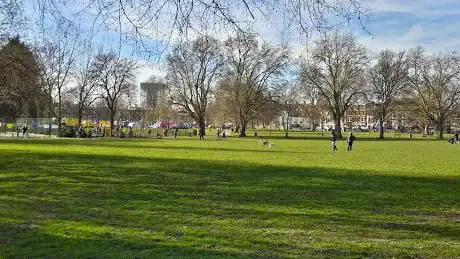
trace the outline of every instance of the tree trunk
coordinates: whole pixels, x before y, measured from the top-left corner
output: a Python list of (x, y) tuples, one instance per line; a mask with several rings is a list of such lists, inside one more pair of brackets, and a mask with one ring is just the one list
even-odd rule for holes
[(62, 98), (60, 97), (59, 96), (58, 112), (57, 117), (58, 129), (57, 136), (60, 137), (61, 137), (62, 133), (62, 103), (61, 105), (62, 101)]
[(338, 138), (342, 138), (341, 120), (341, 119), (338, 115), (335, 119), (335, 131), (337, 135)]
[(384, 127), (383, 122), (384, 124), (383, 118), (380, 118), (379, 121), (379, 139), (384, 139)]
[(82, 124), (82, 114), (79, 110), (78, 115), (78, 123), (77, 127), (80, 127)]
[(62, 122), (61, 116), (58, 116), (57, 118), (58, 128), (57, 137), (61, 137), (62, 136), (61, 131), (62, 131), (62, 127), (61, 120)]
[(205, 119), (203, 118), (199, 118), (199, 130), (198, 134), (200, 137), (201, 140), (201, 136), (205, 136), (206, 135), (205, 132), (206, 132), (205, 129), (206, 131)]
[(51, 136), (51, 129), (52, 125), (51, 116), (51, 110), (49, 110), (48, 113), (48, 134), (50, 138)]
[(79, 138), (82, 137), (82, 132), (80, 132), (80, 127), (82, 123), (82, 116), (80, 112), (79, 111), (78, 116), (77, 132), (76, 134), (78, 134), (75, 136)]
[(445, 139), (443, 138), (444, 130), (444, 120), (442, 119), (440, 119), (438, 123), (439, 136), (438, 134), (439, 139)]
[(114, 136), (114, 124), (115, 110), (114, 112), (111, 108), (110, 110), (110, 128), (111, 132), (110, 134), (113, 138)]
[(286, 126), (286, 132), (285, 137), (288, 138), (289, 136), (289, 114), (287, 115)]
[(241, 123), (241, 129), (239, 137), (246, 137), (246, 134), (247, 122), (243, 121)]

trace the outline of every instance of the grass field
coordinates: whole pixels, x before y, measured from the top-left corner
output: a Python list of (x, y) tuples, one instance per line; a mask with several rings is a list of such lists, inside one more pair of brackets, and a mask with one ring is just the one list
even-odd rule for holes
[(148, 140), (92, 139), (0, 139), (0, 257), (29, 257), (116, 258), (186, 257), (199, 258), (245, 257), (277, 258), (294, 257), (460, 257), (460, 145), (449, 145), (442, 141), (357, 141), (352, 152), (347, 154), (344, 140), (339, 143), (339, 152), (332, 154), (328, 140), (299, 140), (273, 139), (276, 148), (270, 150), (261, 146), (253, 139), (232, 139), (219, 143), (211, 136), (201, 142), (193, 138)]

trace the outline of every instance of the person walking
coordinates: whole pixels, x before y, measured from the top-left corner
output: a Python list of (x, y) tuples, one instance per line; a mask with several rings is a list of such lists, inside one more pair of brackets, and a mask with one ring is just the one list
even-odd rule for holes
[(216, 133), (218, 142), (219, 141), (221, 140), (221, 128), (217, 128)]
[(355, 137), (352, 132), (350, 132), (348, 137), (347, 138), (347, 145), (348, 143), (347, 151), (352, 151), (352, 146), (355, 139)]
[(25, 123), (22, 129), (23, 137), (26, 138), (24, 137), (28, 136), (27, 130), (28, 132), (28, 128), (26, 124)]
[(200, 140), (204, 140), (204, 130), (200, 129), (199, 132), (199, 134)]
[(174, 138), (176, 139), (178, 135), (179, 129), (180, 128), (176, 128), (174, 134)]
[(338, 138), (335, 132), (336, 131), (332, 131), (332, 136), (331, 141), (333, 142), (331, 142), (333, 150), (333, 151), (337, 151), (338, 150), (336, 144), (336, 142)]

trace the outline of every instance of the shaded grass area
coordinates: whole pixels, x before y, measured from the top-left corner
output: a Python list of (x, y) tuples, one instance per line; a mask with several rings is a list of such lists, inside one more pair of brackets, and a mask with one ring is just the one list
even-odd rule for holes
[[(329, 144), (316, 141), (278, 141), (275, 150), (267, 150), (248, 140), (232, 140), (224, 143), (212, 141), (202, 142), (190, 140), (127, 141), (115, 140), (0, 140), (0, 256), (102, 257), (190, 257), (194, 258), (251, 257), (431, 257), (439, 256), (455, 257), (460, 255), (460, 205), (458, 147), (434, 142), (403, 144), (395, 142), (358, 143), (355, 153), (330, 154)], [(406, 168), (402, 164), (416, 164)]]

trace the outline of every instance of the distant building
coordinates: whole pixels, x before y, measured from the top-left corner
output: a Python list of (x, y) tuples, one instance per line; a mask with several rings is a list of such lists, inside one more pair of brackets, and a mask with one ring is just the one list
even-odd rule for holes
[(141, 107), (146, 108), (152, 108), (158, 105), (166, 102), (167, 94), (167, 85), (163, 83), (141, 83), (140, 86), (140, 96), (141, 100), (140, 101)]
[(369, 129), (377, 127), (378, 122), (374, 115), (374, 108), (373, 104), (369, 103), (370, 104), (361, 104), (353, 105), (349, 107), (345, 114), (345, 126), (348, 128), (353, 128), (357, 127), (362, 128)]

